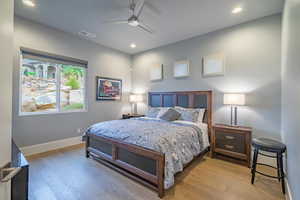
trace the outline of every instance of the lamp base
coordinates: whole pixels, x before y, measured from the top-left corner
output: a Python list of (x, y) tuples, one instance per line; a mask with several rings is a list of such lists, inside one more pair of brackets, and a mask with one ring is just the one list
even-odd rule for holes
[(133, 103), (133, 110), (132, 114), (135, 115), (139, 114), (137, 112), (137, 103)]
[(229, 124), (228, 126), (236, 128), (240, 127), (240, 125)]
[(237, 106), (231, 106), (231, 123), (230, 121), (231, 126), (237, 127), (238, 126), (237, 113)]

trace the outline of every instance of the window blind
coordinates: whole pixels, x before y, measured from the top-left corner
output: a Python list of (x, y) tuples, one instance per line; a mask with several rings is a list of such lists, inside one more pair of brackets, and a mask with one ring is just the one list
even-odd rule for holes
[(30, 49), (28, 48), (22, 47), (20, 48), (23, 58), (33, 59), (36, 60), (40, 60), (46, 62), (57, 64), (61, 64), (78, 66), (86, 68), (88, 67), (88, 61), (86, 61), (78, 59), (65, 56), (58, 55), (41, 51), (37, 50)]

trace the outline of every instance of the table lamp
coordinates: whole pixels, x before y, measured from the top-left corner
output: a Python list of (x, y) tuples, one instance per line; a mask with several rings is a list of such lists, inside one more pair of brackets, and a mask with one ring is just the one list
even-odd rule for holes
[(230, 105), (231, 107), (231, 125), (233, 126), (237, 126), (237, 110), (238, 106), (246, 105), (245, 104), (245, 94), (230, 93), (228, 94), (224, 94), (224, 105)]
[(129, 102), (133, 104), (134, 108), (134, 110), (133, 114), (135, 114), (136, 116), (137, 112), (137, 103), (142, 102), (143, 100), (143, 96), (139, 94), (131, 94), (129, 97)]

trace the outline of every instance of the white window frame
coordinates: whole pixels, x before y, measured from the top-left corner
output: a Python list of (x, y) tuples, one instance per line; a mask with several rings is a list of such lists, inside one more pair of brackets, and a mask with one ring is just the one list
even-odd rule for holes
[(31, 112), (22, 112), (22, 75), (23, 57), (22, 53), (20, 50), (19, 69), (19, 95), (18, 93), (19, 99), (19, 108), (18, 112), (19, 116), (25, 116), (44, 115), (63, 114), (71, 113), (75, 113), (88, 112), (87, 90), (87, 85), (88, 69), (87, 67), (83, 67), (73, 66), (79, 68), (84, 68), (85, 72), (84, 81), (84, 93), (83, 91), (84, 98), (83, 96), (84, 102), (84, 108), (82, 109), (77, 109), (64, 111), (61, 109), (60, 100), (60, 95), (61, 91), (60, 90), (61, 86), (60, 82), (61, 78), (61, 66), (56, 66), (60, 64), (55, 64), (56, 70), (56, 104), (57, 106), (56, 111), (51, 111)]

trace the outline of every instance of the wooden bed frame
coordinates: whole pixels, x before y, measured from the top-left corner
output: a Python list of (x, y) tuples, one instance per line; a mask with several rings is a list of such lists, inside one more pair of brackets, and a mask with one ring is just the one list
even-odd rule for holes
[[(161, 199), (165, 193), (164, 184), (165, 156), (164, 154), (149, 149), (110, 138), (87, 133), (86, 138), (86, 158), (91, 157), (90, 156), (99, 162), (107, 166), (116, 170), (126, 176), (156, 191)], [(205, 108), (206, 110), (203, 121), (208, 124), (208, 130), (209, 138), (212, 125), (212, 91), (186, 91), (184, 92), (152, 92), (148, 94), (148, 102), (150, 106), (157, 107), (169, 107), (178, 106), (190, 108)]]

